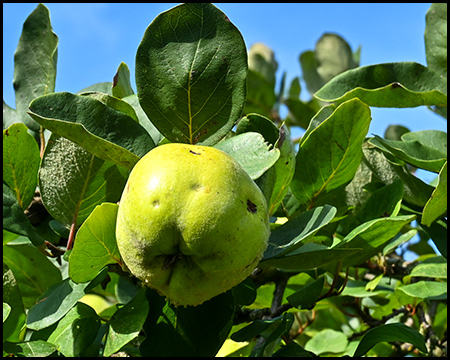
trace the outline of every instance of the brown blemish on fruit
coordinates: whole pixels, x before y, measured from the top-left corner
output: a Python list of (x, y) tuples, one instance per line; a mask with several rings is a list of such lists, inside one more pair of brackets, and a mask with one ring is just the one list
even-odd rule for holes
[(257, 206), (249, 200), (247, 200), (247, 210), (252, 213), (253, 213), (253, 214), (257, 212)]
[(191, 150), (189, 150), (190, 152), (191, 153), (195, 155), (201, 155), (201, 153), (197, 153)]

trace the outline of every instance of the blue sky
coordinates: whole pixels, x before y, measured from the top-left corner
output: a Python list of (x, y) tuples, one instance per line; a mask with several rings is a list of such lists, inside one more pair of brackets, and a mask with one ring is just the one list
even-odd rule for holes
[[(365, 4), (247, 3), (215, 3), (241, 31), (248, 49), (254, 42), (263, 42), (273, 49), (279, 66), (276, 78), (280, 79), (283, 71), (287, 71), (288, 83), (302, 72), (297, 58), (301, 52), (314, 48), (316, 42), (324, 32), (334, 32), (345, 38), (353, 50), (362, 45), (361, 66), (387, 62), (413, 61), (426, 65), (423, 35), (425, 27), (425, 15), (431, 3), (394, 4), (387, 3)], [(45, 5), (49, 8), (53, 29), (59, 38), (58, 63), (56, 91), (76, 92), (98, 82), (111, 81), (120, 63), (125, 62), (130, 68), (133, 86), (135, 90), (134, 68), (135, 54), (146, 28), (158, 14), (171, 8), (178, 3), (119, 4), (115, 3), (50, 3)], [(36, 7), (37, 3), (3, 4), (3, 97), (8, 105), (15, 107), (14, 93), (12, 83), (14, 65), (13, 55), (21, 33), (23, 22)], [(386, 109), (372, 108), (372, 123), (368, 134), (382, 135), (389, 124), (401, 124), (415, 131), (429, 129), (446, 130), (447, 122), (424, 107), (408, 109)], [(310, 96), (303, 85), (302, 98), (306, 99)]]

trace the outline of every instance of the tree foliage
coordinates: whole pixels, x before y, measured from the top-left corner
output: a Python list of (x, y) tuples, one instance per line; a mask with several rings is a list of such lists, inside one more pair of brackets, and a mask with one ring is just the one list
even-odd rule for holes
[[(3, 105), (3, 354), (19, 356), (110, 356), (117, 353), (146, 356), (194, 356), (235, 355), (267, 356), (362, 355), (395, 356), (446, 355), (447, 307), (447, 138), (444, 132), (429, 130), (413, 132), (393, 123), (383, 136), (368, 136), (372, 107), (427, 107), (446, 119), (447, 107), (447, 4), (432, 4), (426, 15), (425, 42), (427, 65), (405, 62), (359, 66), (360, 49), (353, 51), (341, 36), (327, 32), (318, 40), (315, 49), (299, 55), (303, 80), (311, 97), (309, 101), (301, 100), (300, 77), (285, 85), (285, 75), (277, 82), (275, 53), (263, 44), (253, 44), (248, 53), (241, 33), (220, 10), (212, 4), (181, 4), (157, 16), (147, 28), (136, 54), (136, 94), (132, 86), (127, 65), (120, 63), (111, 83), (93, 85), (81, 93), (55, 92), (58, 38), (52, 30), (48, 9), (40, 3), (27, 19), (15, 55), (14, 82), (16, 109)], [(218, 147), (233, 156), (257, 183), (267, 200), (271, 217), (270, 243), (254, 273), (235, 288), (196, 307), (176, 307), (125, 271), (115, 240), (117, 205), (131, 169), (150, 149), (170, 141)], [(430, 185), (413, 174), (419, 168), (437, 175)], [(306, 131), (300, 139), (290, 138), (294, 127)], [(404, 261), (406, 250), (417, 255), (415, 261)], [(286, 106), (289, 115), (282, 119), (279, 107)]]

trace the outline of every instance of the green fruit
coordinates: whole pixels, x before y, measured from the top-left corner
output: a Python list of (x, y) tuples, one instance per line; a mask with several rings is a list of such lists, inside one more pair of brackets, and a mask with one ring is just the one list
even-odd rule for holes
[(131, 273), (169, 299), (175, 305), (198, 305), (230, 289), (244, 280), (258, 264), (266, 247), (270, 232), (266, 200), (257, 186), (240, 165), (232, 157), (220, 150), (210, 147), (173, 143), (156, 147), (141, 159), (133, 168), (121, 198), (118, 213), (116, 232), (118, 247), (124, 262)]

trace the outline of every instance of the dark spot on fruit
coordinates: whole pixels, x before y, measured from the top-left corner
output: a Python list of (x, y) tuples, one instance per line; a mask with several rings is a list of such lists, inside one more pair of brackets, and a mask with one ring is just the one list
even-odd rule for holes
[(158, 200), (154, 200), (152, 204), (154, 207), (159, 207), (160, 203), (160, 201)]
[(191, 150), (189, 150), (190, 152), (191, 153), (195, 155), (201, 155), (201, 153), (197, 153)]
[(247, 200), (247, 210), (252, 213), (253, 213), (253, 214), (257, 212), (257, 206), (249, 200)]
[(127, 194), (129, 191), (130, 184), (128, 182), (126, 189)]

